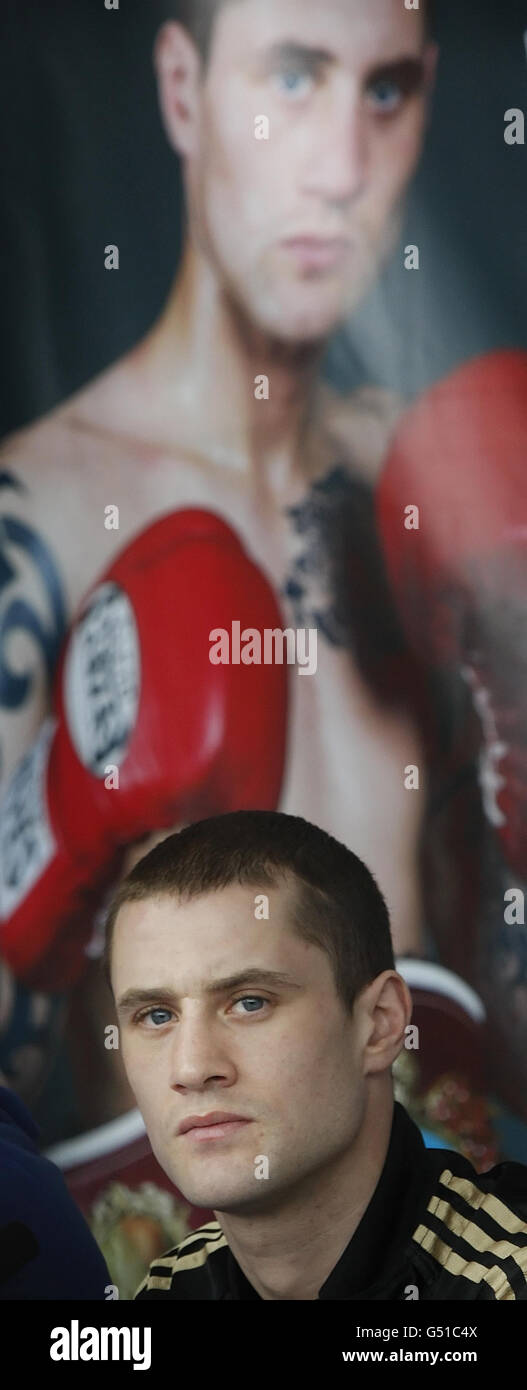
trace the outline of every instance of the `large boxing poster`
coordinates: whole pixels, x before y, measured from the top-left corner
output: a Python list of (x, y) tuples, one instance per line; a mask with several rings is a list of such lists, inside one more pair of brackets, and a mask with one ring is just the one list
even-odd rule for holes
[[(100, 967), (107, 903), (121, 877), (155, 841), (195, 819), (244, 807), (276, 809), (318, 825), (358, 854), (374, 873), (389, 907), (395, 955), (414, 999), (413, 1031), (394, 1068), (395, 1089), (429, 1142), (457, 1148), (482, 1172), (503, 1158), (527, 1162), (527, 949), (525, 891), (527, 315), (525, 277), (527, 20), (520, 1), (430, 5), (391, 0), (335, 0), (321, 12), (292, 0), (214, 5), (133, 0), (9, 1), (4, 5), (1, 100), (10, 131), (2, 189), (4, 238), (0, 492), (0, 1073), (40, 1126), (42, 1148), (59, 1164), (101, 1247), (121, 1298), (131, 1298), (149, 1260), (210, 1214), (184, 1201), (154, 1158), (121, 1058), (112, 1000)], [(227, 668), (237, 717), (216, 732)], [(284, 636), (265, 656), (245, 634), (260, 630)], [(206, 774), (206, 749), (218, 739), (214, 777)], [(332, 80), (340, 42), (347, 78)]]

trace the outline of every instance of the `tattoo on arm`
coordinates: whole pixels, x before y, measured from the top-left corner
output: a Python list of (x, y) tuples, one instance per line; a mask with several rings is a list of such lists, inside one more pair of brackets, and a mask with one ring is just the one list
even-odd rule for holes
[[(50, 686), (67, 625), (66, 607), (60, 575), (49, 548), (35, 529), (8, 512), (8, 497), (0, 515), (0, 709), (17, 710), (28, 700), (34, 685), (36, 667), (19, 673), (10, 666), (7, 651), (10, 636), (17, 631), (25, 632), (31, 637), (44, 664)], [(31, 603), (17, 592), (21, 559), (31, 564), (46, 602), (47, 618), (43, 619)], [(2, 495), (9, 492), (25, 493), (25, 487), (15, 476), (5, 470), (0, 472), (0, 491)]]

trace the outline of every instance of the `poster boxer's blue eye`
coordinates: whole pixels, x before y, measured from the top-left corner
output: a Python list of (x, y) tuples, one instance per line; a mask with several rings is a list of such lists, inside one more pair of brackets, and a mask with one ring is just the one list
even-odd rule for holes
[(403, 94), (399, 85), (393, 81), (383, 80), (372, 85), (369, 90), (370, 98), (373, 105), (383, 114), (392, 112), (398, 108), (402, 102)]
[(278, 74), (277, 80), (282, 91), (289, 95), (295, 96), (304, 95), (312, 80), (310, 73), (304, 73), (297, 69), (287, 69)]

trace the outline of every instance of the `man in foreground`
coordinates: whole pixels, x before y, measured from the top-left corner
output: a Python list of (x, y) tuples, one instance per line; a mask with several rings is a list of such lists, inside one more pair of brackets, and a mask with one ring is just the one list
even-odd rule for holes
[(118, 890), (107, 921), (106, 964), (116, 1003), (125, 1068), (159, 1164), (192, 1205), (211, 1208), (215, 1217), (152, 1265), (135, 1298), (199, 1299), (508, 1300), (527, 1297), (527, 1168), (508, 1162), (479, 1177), (468, 1160), (449, 1150), (426, 1151), (418, 1129), (394, 1097), (391, 1068), (403, 1046), (412, 1011), (408, 987), (395, 969), (387, 907), (370, 872), (353, 853), (307, 821), (275, 812), (248, 811), (202, 821), (165, 840), (140, 861)]

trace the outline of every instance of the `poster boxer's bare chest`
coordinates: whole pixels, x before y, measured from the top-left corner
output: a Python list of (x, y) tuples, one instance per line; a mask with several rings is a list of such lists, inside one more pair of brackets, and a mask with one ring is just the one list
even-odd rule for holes
[(282, 809), (313, 819), (364, 853), (401, 862), (413, 832), (415, 808), (404, 784), (404, 767), (420, 759), (416, 735), (409, 721), (382, 702), (368, 676), (365, 644), (383, 644), (383, 617), (372, 572), (375, 565), (374, 509), (369, 489), (341, 462), (329, 459), (314, 482), (297, 485), (290, 497), (272, 502), (236, 475), (201, 466), (198, 462), (159, 455), (137, 461), (117, 455), (89, 472), (89, 487), (78, 494), (79, 527), (69, 565), (70, 602), (76, 607), (84, 592), (129, 540), (157, 517), (173, 509), (196, 507), (216, 512), (231, 525), (276, 592), (286, 628), (305, 633), (305, 648), (316, 661), (311, 673), (292, 663), (289, 670), (288, 752), (283, 784)]
[(415, 843), (420, 815), (417, 799), (404, 788), (404, 769), (421, 755), (411, 722), (382, 702), (367, 675), (368, 642), (378, 649), (391, 638), (369, 578), (374, 571), (373, 507), (370, 489), (333, 455), (310, 483), (298, 483), (288, 497), (272, 500), (236, 474), (202, 465), (200, 460), (142, 448), (109, 436), (102, 442), (96, 428), (64, 443), (41, 436), (39, 468), (19, 469), (24, 496), (8, 485), (4, 493), (4, 512), (22, 519), (27, 553), (14, 544), (7, 548), (12, 577), (2, 599), (11, 606), (22, 596), (35, 619), (23, 633), (11, 633), (10, 664), (24, 663), (31, 676), (25, 703), (10, 707), (5, 719), (10, 724), (4, 739), (4, 774), (25, 751), (45, 714), (45, 659), (49, 670), (52, 653), (38, 650), (39, 635), (49, 633), (52, 597), (60, 590), (65, 626), (70, 623), (86, 591), (107, 571), (121, 550), (153, 521), (173, 510), (189, 507), (210, 509), (228, 522), (275, 589), (282, 610), (284, 628), (316, 634), (316, 667), (310, 675), (290, 666), (288, 742), (280, 809), (309, 818), (352, 846), (374, 868), (391, 903), (396, 935), (398, 921), (410, 922)]
[[(273, 498), (230, 471), (211, 468), (196, 460), (130, 447), (130, 442), (88, 432), (80, 440), (73, 429), (62, 468), (50, 459), (48, 479), (32, 500), (31, 479), (18, 472), (28, 491), (28, 510), (13, 489), (4, 492), (3, 512), (22, 510), (28, 553), (19, 545), (10, 550), (15, 598), (19, 587), (45, 628), (53, 590), (60, 591), (64, 620), (69, 623), (89, 587), (105, 572), (129, 542), (158, 518), (174, 509), (197, 508), (213, 511), (229, 523), (275, 590), (283, 615), (283, 627), (304, 634), (304, 649), (310, 653), (309, 670), (290, 666), (289, 754), (284, 787), (288, 803), (304, 806), (304, 814), (324, 806), (335, 833), (344, 833), (344, 815), (376, 803), (379, 818), (378, 782), (393, 764), (394, 798), (389, 797), (389, 812), (399, 800), (395, 790), (402, 785), (401, 760), (413, 743), (407, 723), (379, 701), (364, 659), (365, 640), (378, 648), (391, 639), (377, 594), (373, 500), (369, 488), (341, 461), (327, 459), (313, 481), (297, 483), (288, 498)], [(38, 566), (39, 548), (49, 563)]]

